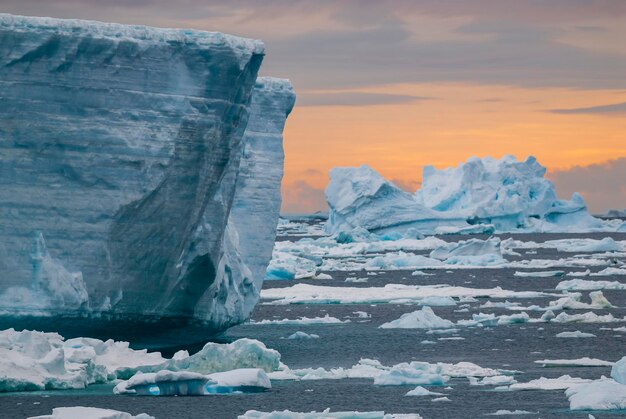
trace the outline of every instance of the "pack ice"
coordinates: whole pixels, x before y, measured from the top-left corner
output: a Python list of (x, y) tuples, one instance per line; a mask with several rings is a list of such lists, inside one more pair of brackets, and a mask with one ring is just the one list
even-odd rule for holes
[(575, 193), (570, 200), (558, 200), (553, 183), (544, 178), (546, 169), (538, 163), (534, 157), (529, 157), (524, 161), (518, 161), (512, 156), (506, 156), (501, 159), (485, 158), (472, 158), (457, 167), (438, 170), (431, 166), (424, 166), (421, 189), (412, 194), (403, 191), (368, 166), (333, 168), (330, 173), (330, 181), (325, 192), (330, 211), (326, 229), (330, 234), (360, 228), (382, 234), (413, 229), (425, 234), (473, 233), (512, 232), (576, 232), (608, 229), (616, 230), (619, 226), (614, 222), (609, 223), (593, 217), (587, 211), (583, 198)]
[(59, 331), (70, 336), (84, 334), (136, 339), (140, 333), (160, 339), (178, 329), (177, 340), (190, 338), (184, 327), (198, 326), (211, 333), (246, 320), (256, 302), (263, 275), (271, 255), (280, 202), (280, 185), (283, 169), (282, 130), (296, 98), (288, 80), (256, 77), (264, 55), (263, 43), (220, 33), (17, 16), (0, 14), (0, 271), (0, 329), (11, 326)]

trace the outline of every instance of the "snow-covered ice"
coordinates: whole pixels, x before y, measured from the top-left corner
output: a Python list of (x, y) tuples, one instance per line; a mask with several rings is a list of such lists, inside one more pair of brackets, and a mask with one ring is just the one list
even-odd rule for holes
[(431, 308), (426, 306), (420, 310), (403, 314), (399, 319), (379, 325), (380, 328), (385, 329), (448, 329), (454, 327), (454, 323), (448, 320), (443, 319), (435, 314)]
[(144, 413), (141, 413), (137, 415), (132, 415), (128, 413), (110, 409), (106, 409), (91, 407), (74, 406), (70, 407), (58, 407), (53, 409), (52, 414), (30, 417), (27, 419), (155, 419), (154, 417)]
[(344, 411), (332, 412), (328, 409), (321, 412), (297, 412), (286, 410), (282, 411), (264, 412), (251, 410), (238, 417), (240, 419), (423, 419), (419, 414), (389, 414), (382, 411), (365, 412), (353, 411)]
[(430, 235), (442, 227), (459, 230), (487, 224), (498, 231), (521, 231), (528, 232), (557, 231), (564, 232), (602, 230), (616, 230), (622, 222), (608, 222), (592, 217), (587, 211), (583, 198), (575, 193), (569, 201), (558, 199), (553, 184), (544, 177), (546, 170), (533, 156), (521, 162), (509, 155), (501, 159), (485, 158), (472, 158), (457, 167), (438, 170), (430, 166), (424, 166), (421, 189), (412, 194), (403, 191), (367, 166), (334, 168), (330, 173), (330, 181), (326, 189), (326, 198), (330, 208), (329, 218), (326, 227), (330, 233), (360, 227), (379, 234), (394, 231), (404, 231), (411, 228)]

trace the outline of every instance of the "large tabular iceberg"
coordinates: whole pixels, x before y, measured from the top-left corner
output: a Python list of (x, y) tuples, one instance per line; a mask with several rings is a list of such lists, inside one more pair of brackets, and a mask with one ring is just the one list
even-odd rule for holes
[(553, 184), (543, 177), (546, 171), (532, 156), (522, 162), (509, 155), (501, 159), (485, 158), (473, 158), (455, 168), (437, 170), (431, 166), (424, 167), (421, 189), (413, 194), (407, 193), (385, 179), (371, 168), (364, 165), (358, 168), (341, 167), (331, 170), (326, 196), (330, 209), (329, 219), (326, 228), (331, 233), (350, 230), (360, 227), (376, 233), (412, 229), (428, 234), (443, 232), (493, 232), (494, 228), (500, 232), (529, 231), (589, 231), (605, 228), (602, 221), (589, 215), (582, 197), (575, 193), (569, 201), (558, 199)]
[(192, 339), (188, 327), (200, 327), (208, 333), (244, 321), (257, 301), (263, 271), (269, 261), (278, 215), (282, 169), (282, 128), (296, 98), (288, 81), (256, 78), (265, 51), (262, 42), (216, 33), (77, 21), (0, 15), (0, 284), (0, 325), (54, 330), (69, 335), (85, 334), (137, 339), (140, 333), (155, 339)]

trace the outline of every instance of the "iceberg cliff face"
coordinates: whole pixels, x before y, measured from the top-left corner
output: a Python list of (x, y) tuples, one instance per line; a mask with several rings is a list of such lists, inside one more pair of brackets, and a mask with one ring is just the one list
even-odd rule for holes
[[(257, 198), (238, 177), (245, 143), (263, 135), (263, 118), (280, 118), (266, 123), (268, 135), (278, 141), (294, 92), (287, 92), (282, 114), (267, 105), (278, 97), (260, 96), (249, 134), (244, 136), (250, 113), (250, 102), (264, 51), (263, 43), (216, 33), (77, 21), (0, 15), (0, 263), (1, 281), (0, 311), (12, 326), (16, 315), (26, 320), (24, 325), (48, 329), (41, 317), (53, 316), (56, 330), (62, 327), (62, 318), (82, 316), (94, 335), (100, 327), (124, 334), (117, 326), (124, 325), (127, 333), (154, 332), (148, 328), (127, 326), (130, 320), (155, 324), (154, 329), (167, 332), (161, 321), (171, 318), (171, 326), (182, 330), (188, 320), (214, 331), (243, 320), (258, 292), (251, 275), (241, 273), (249, 263), (252, 275), (264, 256), (253, 262), (249, 251), (240, 253), (235, 234), (246, 235), (246, 212), (231, 216), (232, 203)], [(276, 225), (279, 211), (273, 206), (258, 203), (258, 219)], [(278, 161), (266, 193), (278, 197), (282, 163)], [(269, 158), (282, 157), (280, 144), (268, 147)], [(44, 305), (32, 296), (52, 295)], [(242, 228), (227, 227), (230, 217)], [(20, 295), (20, 304), (7, 304)], [(263, 255), (263, 245), (271, 236), (257, 246)], [(244, 158), (244, 168), (254, 159)], [(249, 294), (240, 305), (235, 301)]]
[(557, 199), (553, 184), (544, 178), (545, 170), (533, 156), (522, 162), (509, 155), (501, 159), (483, 158), (473, 158), (455, 168), (437, 170), (430, 166), (424, 168), (422, 186), (414, 195), (401, 190), (367, 166), (356, 168), (336, 168), (331, 171), (329, 184), (326, 190), (326, 196), (330, 209), (329, 220), (326, 227), (330, 233), (361, 227), (376, 232), (384, 232), (414, 228), (423, 233), (432, 234), (443, 228), (447, 230), (466, 231), (470, 226), (483, 225), (501, 232), (528, 231), (586, 231), (603, 229), (602, 222), (588, 214), (584, 201), (580, 195), (574, 194), (570, 201)]

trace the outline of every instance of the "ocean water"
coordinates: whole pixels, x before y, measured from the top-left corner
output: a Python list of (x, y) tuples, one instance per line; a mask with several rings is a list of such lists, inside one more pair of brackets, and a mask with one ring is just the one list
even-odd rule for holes
[[(610, 367), (543, 367), (533, 361), (541, 359), (570, 359), (586, 357), (615, 361), (626, 355), (626, 334), (611, 329), (624, 326), (625, 322), (606, 324), (566, 324), (538, 323), (479, 328), (461, 328), (453, 335), (434, 335), (419, 329), (379, 329), (378, 326), (417, 309), (415, 305), (391, 304), (321, 304), (269, 305), (259, 304), (254, 313), (253, 320), (323, 316), (327, 314), (351, 322), (339, 325), (269, 325), (247, 324), (235, 327), (218, 337), (218, 341), (230, 341), (245, 337), (257, 339), (281, 353), (283, 362), (292, 368), (323, 367), (350, 367), (363, 358), (377, 359), (386, 365), (414, 361), (453, 363), (467, 361), (486, 367), (520, 371), (516, 378), (520, 383), (541, 377), (558, 377), (564, 375), (594, 379), (610, 374)], [(366, 411), (383, 410), (389, 413), (419, 413), (425, 418), (479, 418), (502, 409), (534, 412), (524, 417), (549, 418), (586, 418), (591, 413), (597, 418), (626, 417), (625, 412), (571, 412), (563, 390), (545, 391), (494, 391), (493, 387), (473, 386), (464, 378), (450, 380), (450, 388), (436, 387), (430, 390), (445, 393), (451, 401), (433, 402), (431, 397), (404, 397), (414, 386), (377, 386), (369, 379), (318, 380), (312, 381), (273, 381), (273, 389), (261, 393), (220, 396), (188, 397), (148, 397), (112, 396), (111, 385), (95, 386), (83, 391), (76, 391), (5, 394), (0, 397), (0, 418), (17, 418), (50, 413), (53, 407), (78, 405), (112, 408), (136, 414), (144, 412), (159, 418), (233, 418), (251, 409), (266, 411), (289, 409), (293, 411), (350, 410)], [(352, 276), (365, 277), (364, 272), (332, 272), (333, 280), (266, 281), (265, 288), (291, 286), (299, 282), (333, 286), (367, 287), (382, 286), (389, 283), (412, 284), (446, 284), (482, 288), (500, 287), (511, 290), (542, 291), (553, 292), (557, 283), (567, 278), (520, 278), (512, 276), (517, 269), (465, 269), (456, 271), (432, 270), (433, 276), (411, 276), (411, 271), (387, 271), (383, 274), (368, 277), (368, 283), (345, 283), (344, 278)], [(473, 313), (513, 314), (517, 312), (504, 309), (479, 309), (484, 300), (469, 303), (470, 312), (458, 313), (459, 307), (432, 307), (436, 315), (453, 321), (470, 318)], [(626, 291), (604, 290), (604, 295), (616, 308), (592, 311), (600, 315), (610, 313), (619, 318), (626, 316)], [(525, 241), (580, 237), (612, 237), (616, 240), (626, 240), (626, 234), (574, 235), (531, 235), (515, 236)], [(596, 339), (556, 338), (558, 332), (577, 330), (596, 334)], [(551, 249), (536, 249), (533, 259), (571, 257), (572, 253), (561, 253)], [(284, 338), (297, 331), (318, 334), (321, 339), (289, 340)], [(525, 306), (536, 304), (544, 306), (555, 297), (513, 300)], [(358, 320), (354, 314), (357, 310), (367, 312), (372, 318)], [(456, 335), (464, 340), (437, 340)], [(581, 271), (585, 268), (557, 268), (566, 271)], [(602, 277), (597, 279), (620, 281), (620, 277)], [(528, 312), (531, 317), (539, 317), (542, 312)], [(468, 237), (444, 237), (455, 241)], [(433, 340), (436, 344), (421, 344), (425, 340)], [(191, 353), (200, 347), (186, 347)], [(583, 292), (583, 301), (588, 301), (587, 292)], [(592, 310), (572, 310), (573, 314)], [(167, 348), (164, 352), (170, 354), (175, 349)], [(623, 258), (616, 258), (617, 263), (626, 262)]]

